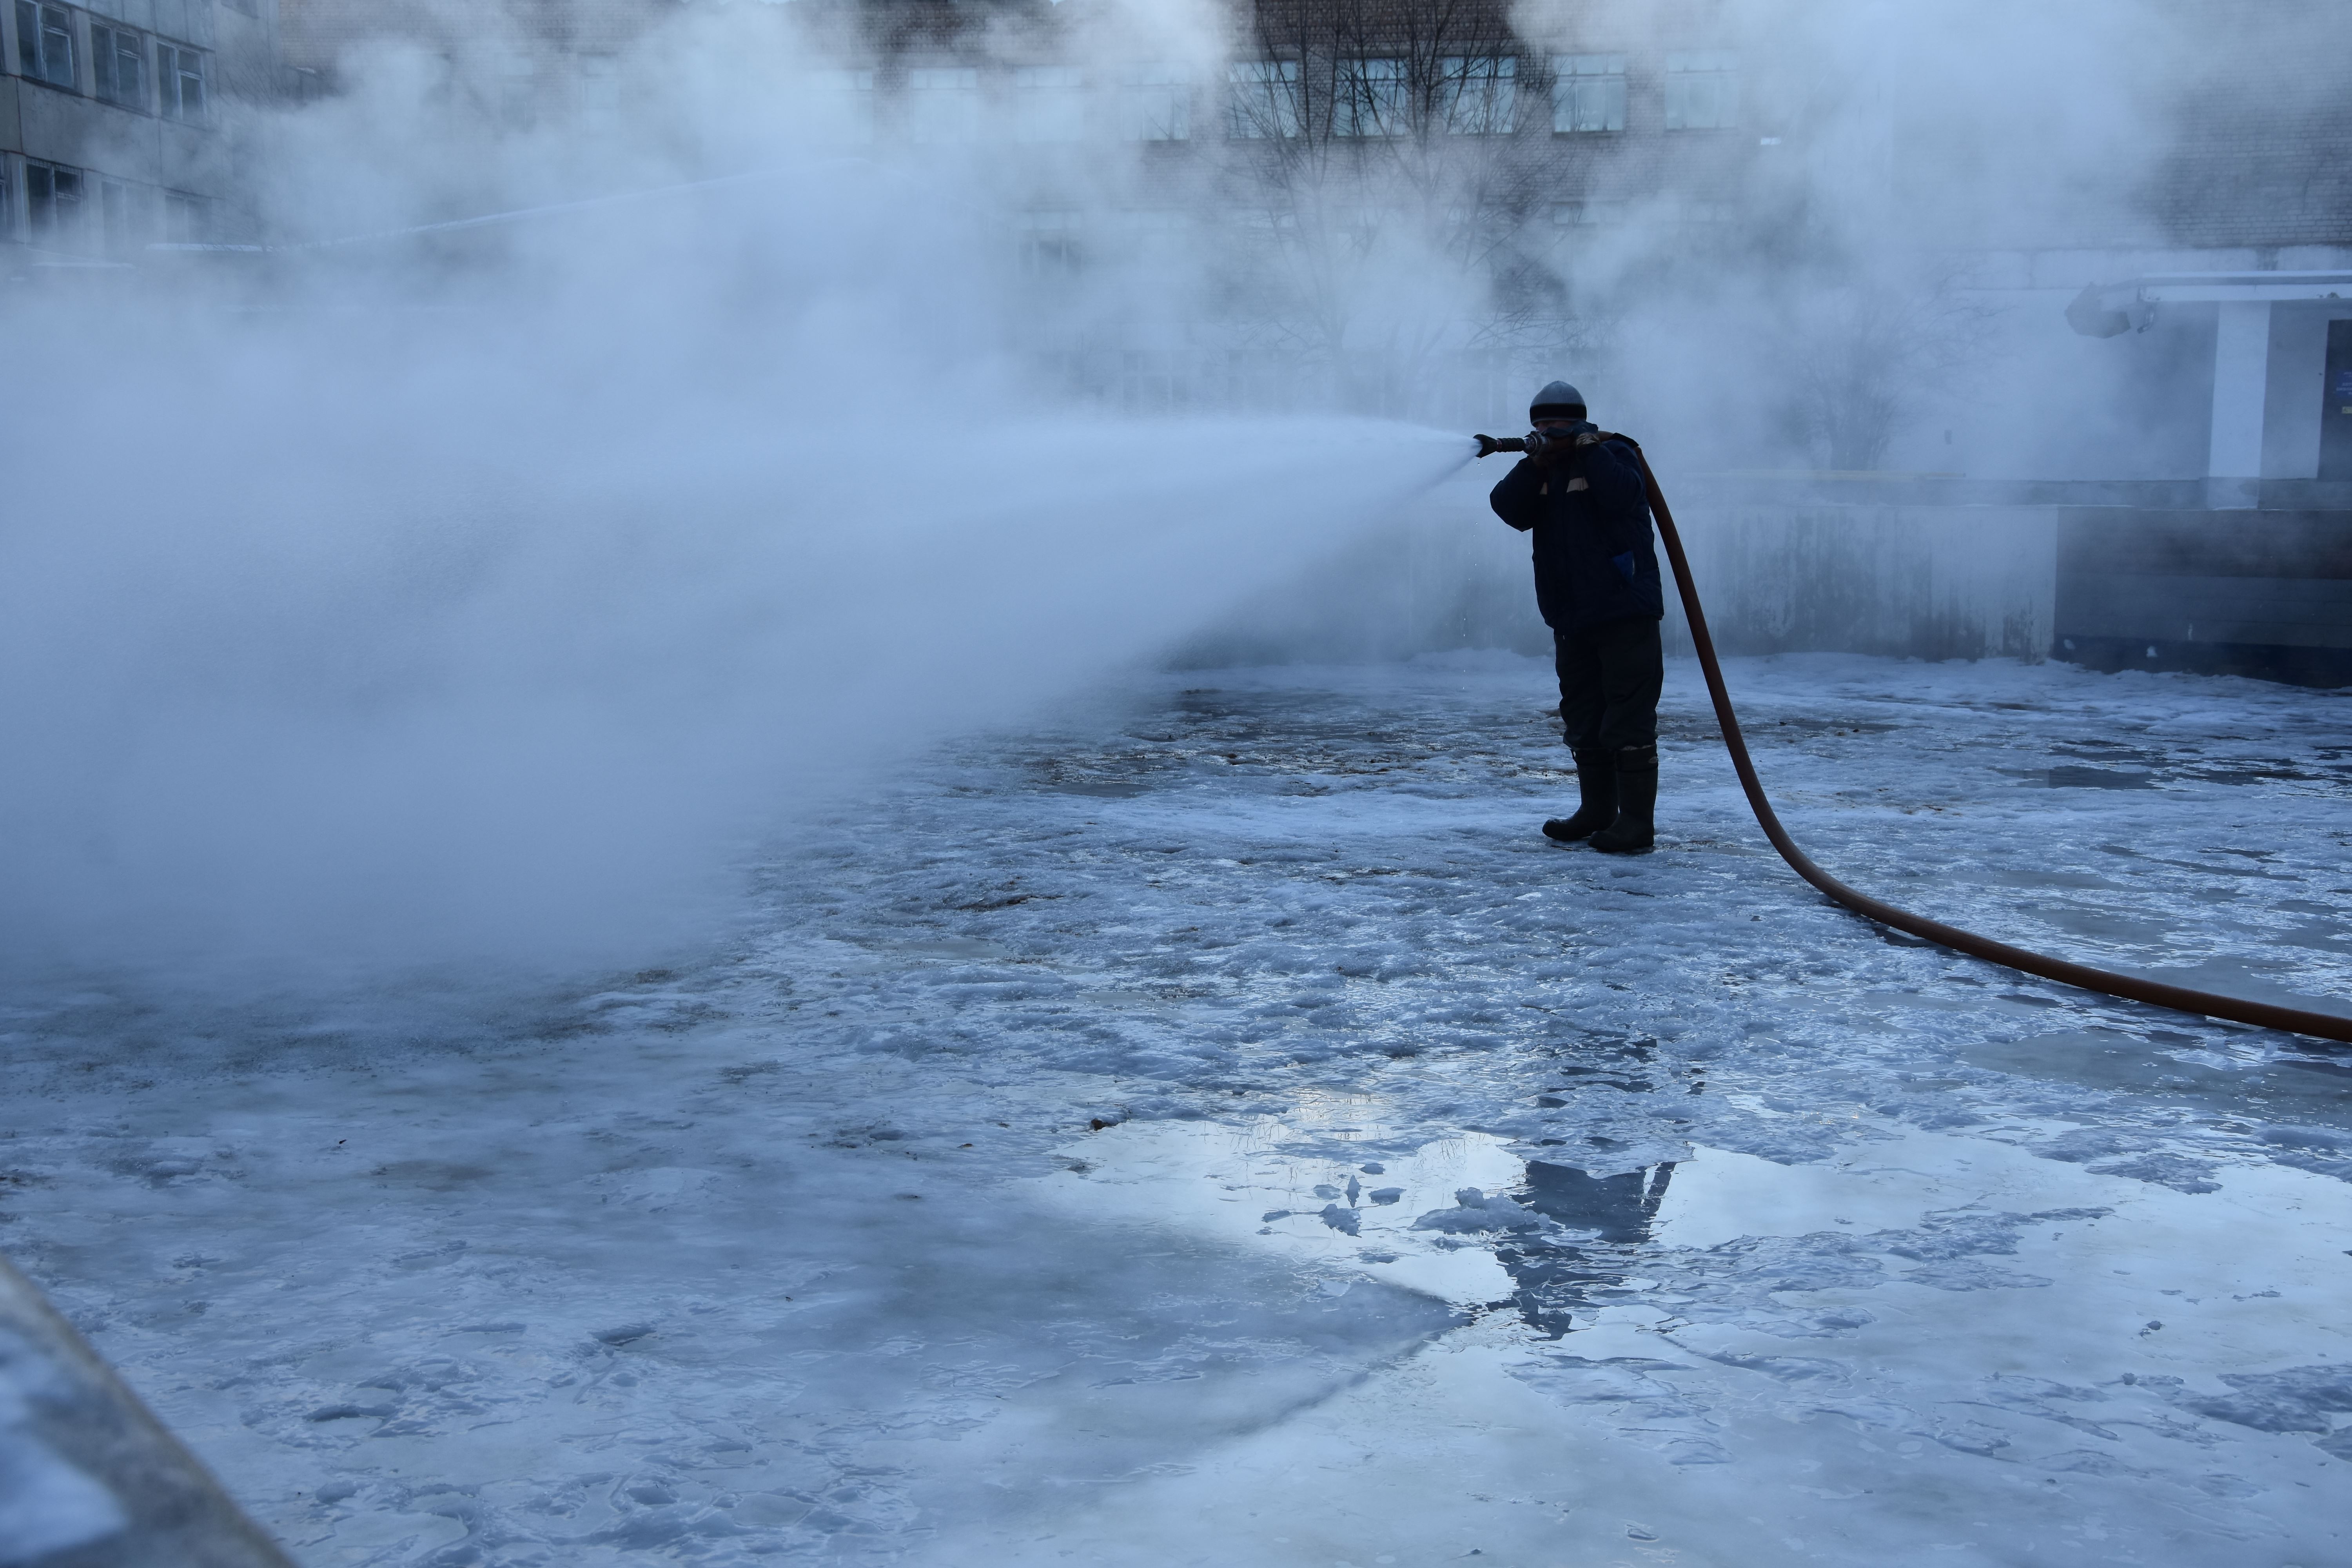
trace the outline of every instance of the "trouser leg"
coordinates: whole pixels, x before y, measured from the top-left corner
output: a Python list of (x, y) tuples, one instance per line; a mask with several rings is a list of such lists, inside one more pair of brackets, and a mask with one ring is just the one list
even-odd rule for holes
[(1590, 745), (1616, 754), (1628, 747), (1654, 747), (1656, 737), (1656, 712), (1663, 685), (1663, 652), (1658, 622), (1639, 620), (1610, 624), (1590, 633), (1588, 645), (1593, 671)]
[(1591, 836), (1592, 847), (1611, 853), (1628, 853), (1649, 849), (1654, 842), (1654, 805), (1657, 785), (1656, 710), (1663, 685), (1663, 652), (1657, 622), (1642, 621), (1612, 625), (1595, 638), (1601, 699), (1595, 728), (1600, 744), (1613, 760), (1616, 781), (1616, 815), (1612, 824)]
[(1605, 705), (1603, 663), (1588, 632), (1554, 630), (1555, 665), (1560, 695), (1558, 711), (1563, 723), (1563, 738), (1573, 753), (1598, 751), (1602, 743), (1601, 730)]

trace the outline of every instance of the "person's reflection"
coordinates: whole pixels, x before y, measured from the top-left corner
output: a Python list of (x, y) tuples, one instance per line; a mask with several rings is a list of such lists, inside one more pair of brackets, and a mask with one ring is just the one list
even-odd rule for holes
[(1622, 1248), (1646, 1241), (1675, 1165), (1664, 1163), (1623, 1173), (1597, 1177), (1570, 1167), (1533, 1160), (1527, 1164), (1525, 1189), (1512, 1194), (1521, 1203), (1580, 1235), (1570, 1239), (1515, 1238), (1497, 1248), (1496, 1256), (1517, 1285), (1513, 1298), (1528, 1324), (1556, 1339), (1570, 1331), (1572, 1311), (1592, 1310), (1586, 1292), (1622, 1282), (1624, 1259)]

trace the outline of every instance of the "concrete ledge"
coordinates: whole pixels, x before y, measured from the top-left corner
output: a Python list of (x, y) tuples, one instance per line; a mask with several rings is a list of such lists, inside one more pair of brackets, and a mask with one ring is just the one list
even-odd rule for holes
[(2053, 652), (2054, 658), (2106, 673), (2129, 668), (2246, 677), (2319, 689), (2352, 688), (2352, 648), (2151, 641), (2143, 637), (2061, 637)]
[(194, 1456), (157, 1421), (120, 1378), (20, 1273), (0, 1258), (0, 1563), (10, 1568), (295, 1568), (290, 1559), (247, 1519)]
[(2119, 574), (2064, 575), (2060, 579), (2057, 636), (2077, 639), (2115, 638), (2129, 641), (2339, 650), (2352, 656), (2352, 578), (2242, 576)]

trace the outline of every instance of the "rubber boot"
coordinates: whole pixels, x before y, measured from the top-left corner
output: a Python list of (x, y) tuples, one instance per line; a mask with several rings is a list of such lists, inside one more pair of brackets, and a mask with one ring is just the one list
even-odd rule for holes
[(1616, 758), (1617, 815), (1612, 824), (1591, 836), (1591, 847), (1609, 853), (1637, 853), (1652, 849), (1654, 840), (1654, 816), (1657, 785), (1658, 767), (1656, 747), (1653, 745), (1622, 748)]
[(1607, 752), (1598, 750), (1571, 752), (1579, 780), (1580, 801), (1578, 810), (1568, 818), (1546, 820), (1541, 829), (1546, 837), (1558, 842), (1571, 843), (1583, 840), (1615, 820), (1617, 810), (1617, 788), (1613, 761)]

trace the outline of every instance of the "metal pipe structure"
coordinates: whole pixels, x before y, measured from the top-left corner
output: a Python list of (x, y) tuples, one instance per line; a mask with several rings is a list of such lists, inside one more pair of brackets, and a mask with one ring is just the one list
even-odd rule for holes
[[(1823, 870), (1798, 846), (1780, 821), (1761, 785), (1729, 697), (1685, 552), (1661, 487), (1638, 443), (1619, 434), (1599, 438), (1622, 441), (1633, 450), (1641, 465), (1647, 498), (1672, 568), (1692, 637), (1727, 752), (1751, 809), (1775, 849), (1800, 876), (1838, 903), (1874, 921), (1965, 954), (2078, 988), (2182, 1012), (2352, 1045), (2352, 1018), (2213, 994), (2094, 968), (2050, 957), (1915, 914), (1860, 892)], [(1480, 436), (1481, 452), (1527, 450), (1523, 438), (1497, 439)]]
[(197, 1458), (153, 1416), (122, 1380), (23, 1276), (0, 1258), (0, 1563), (38, 1568), (296, 1568), (292, 1560), (237, 1507)]

